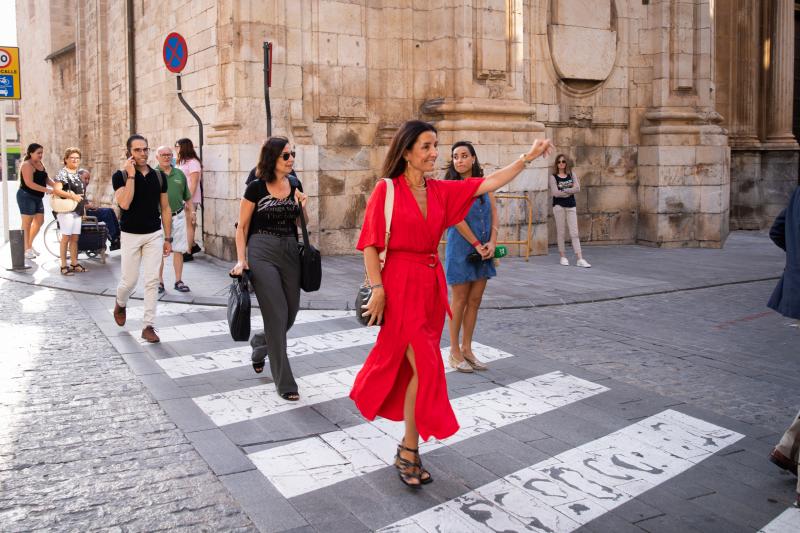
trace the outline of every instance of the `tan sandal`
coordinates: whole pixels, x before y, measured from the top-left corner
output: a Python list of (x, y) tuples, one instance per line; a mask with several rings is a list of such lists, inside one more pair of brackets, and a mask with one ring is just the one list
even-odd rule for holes
[(467, 356), (465, 351), (462, 348), (462, 354), (464, 359), (473, 370), (480, 371), (485, 371), (489, 368), (486, 364), (482, 362), (469, 350), (471, 357)]
[(449, 365), (454, 369), (459, 372), (466, 373), (473, 373), (473, 369), (469, 362), (464, 359), (457, 361), (451, 351), (448, 360)]

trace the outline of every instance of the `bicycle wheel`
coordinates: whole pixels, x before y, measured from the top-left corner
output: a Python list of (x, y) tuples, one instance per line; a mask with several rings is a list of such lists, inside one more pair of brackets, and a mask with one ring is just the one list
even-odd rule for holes
[(61, 237), (57, 222), (55, 219), (49, 222), (42, 233), (42, 237), (45, 247), (49, 253), (55, 257), (60, 257), (60, 239)]

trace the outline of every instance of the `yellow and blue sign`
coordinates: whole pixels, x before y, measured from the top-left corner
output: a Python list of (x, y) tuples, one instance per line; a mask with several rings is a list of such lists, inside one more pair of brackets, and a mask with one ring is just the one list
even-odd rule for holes
[(0, 100), (10, 99), (17, 100), (21, 99), (20, 80), (19, 53), (19, 48), (15, 47), (0, 46)]

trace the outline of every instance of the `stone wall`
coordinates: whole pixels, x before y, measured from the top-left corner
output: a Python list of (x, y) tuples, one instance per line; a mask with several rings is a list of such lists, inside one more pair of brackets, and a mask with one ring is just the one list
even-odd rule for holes
[[(463, 139), (473, 141), (487, 173), (512, 162), (537, 138), (549, 136), (572, 161), (583, 182), (578, 199), (581, 239), (590, 243), (644, 243), (659, 246), (721, 246), (727, 233), (730, 191), (728, 139), (715, 110), (714, 49), (720, 45), (708, 0), (651, 0), (648, 5), (625, 0), (470, 0), (456, 4), (443, 0), (419, 4), (405, 0), (191, 1), (133, 1), (135, 94), (129, 99), (126, 0), (66, 1), (77, 15), (65, 41), (76, 42), (75, 51), (45, 62), (60, 41), (39, 18), (47, 2), (17, 2), (24, 79), (48, 78), (41, 88), (28, 85), (22, 111), (26, 134), (51, 144), (76, 143), (84, 149), (98, 179), (98, 191), (110, 202), (109, 174), (120, 164), (124, 140), (132, 128), (148, 136), (152, 148), (184, 136), (197, 140), (197, 126), (175, 96), (175, 76), (164, 69), (160, 51), (166, 34), (176, 30), (186, 37), (191, 54), (182, 78), (185, 98), (204, 119), (205, 244), (210, 254), (230, 258), (233, 254), (233, 228), (246, 174), (253, 167), (266, 133), (262, 54), (264, 40), (273, 42), (272, 133), (289, 136), (298, 148), (296, 166), (310, 196), (311, 227), (324, 253), (352, 253), (367, 199), (375, 183), (386, 147), (399, 124), (410, 117), (430, 120), (440, 130), (440, 169), (448, 164), (450, 143)], [(528, 204), (532, 213), (532, 252), (545, 255), (554, 236), (547, 182), (553, 161), (539, 160), (506, 189), (526, 199), (501, 202), (501, 239), (526, 238)], [(60, 92), (55, 89), (62, 63), (73, 67), (75, 83)], [(61, 130), (56, 138), (48, 124)]]

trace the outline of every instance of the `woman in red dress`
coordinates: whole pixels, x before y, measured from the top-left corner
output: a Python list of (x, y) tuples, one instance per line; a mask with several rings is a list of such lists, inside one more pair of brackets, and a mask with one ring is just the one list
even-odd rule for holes
[(357, 377), (350, 395), (363, 415), (371, 421), (377, 416), (406, 423), (404, 439), (398, 446), (395, 465), (404, 484), (416, 488), (433, 481), (430, 473), (422, 468), (418, 451), (419, 437), (443, 439), (455, 433), (459, 427), (449, 401), (439, 345), (446, 312), (449, 313), (446, 282), (437, 249), (443, 231), (466, 216), (475, 198), (505, 186), (524, 169), (527, 163), (551, 150), (550, 140), (538, 140), (515, 162), (483, 179), (474, 178), (458, 181), (426, 179), (425, 174), (433, 171), (438, 154), (436, 129), (430, 124), (419, 121), (409, 121), (402, 126), (392, 140), (383, 166), (382, 175), (393, 180), (394, 200), (388, 248), (383, 270), (378, 255), (384, 248), (386, 235), (384, 208), (387, 186), (384, 180), (379, 181), (368, 202), (363, 226), (357, 248), (362, 251), (372, 295), (363, 312), (370, 317), (370, 324), (384, 322), (375, 344)]

